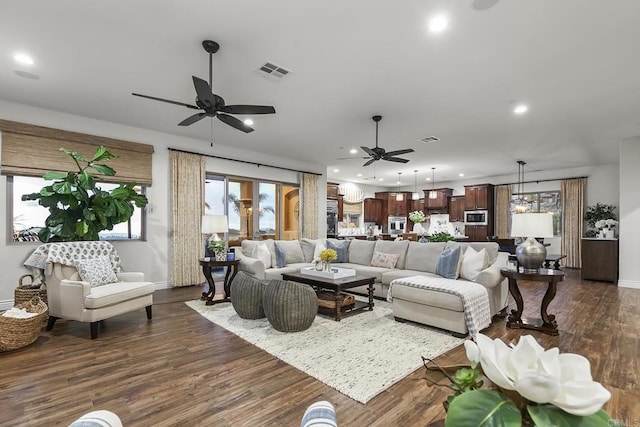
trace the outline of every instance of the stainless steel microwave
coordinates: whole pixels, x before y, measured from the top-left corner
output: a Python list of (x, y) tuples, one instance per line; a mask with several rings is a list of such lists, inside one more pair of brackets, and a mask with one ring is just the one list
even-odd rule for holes
[(475, 210), (473, 211), (465, 211), (464, 216), (464, 223), (467, 225), (488, 225), (488, 210)]

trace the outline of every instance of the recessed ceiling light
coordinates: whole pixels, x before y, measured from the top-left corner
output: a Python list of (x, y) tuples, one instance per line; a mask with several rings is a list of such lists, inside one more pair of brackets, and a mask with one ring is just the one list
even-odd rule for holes
[(432, 179), (428, 177), (427, 176), (426, 181), (430, 181)]
[(249, 118), (248, 118), (243, 121), (245, 125), (250, 126), (254, 124), (253, 120)]
[(333, 169), (334, 174), (335, 173), (339, 172), (339, 169)]
[(383, 181), (384, 179), (383, 178), (379, 178), (379, 181)]
[(429, 21), (428, 26), (430, 32), (434, 32), (435, 33), (443, 31), (447, 26), (448, 25), (448, 21), (445, 15), (436, 15)]
[(25, 65), (32, 65), (34, 64), (34, 60), (28, 55), (21, 53), (19, 53), (14, 55), (14, 60), (19, 63)]
[(362, 174), (360, 173), (357, 174), (358, 177), (362, 177)]
[(526, 113), (528, 110), (528, 106), (524, 104), (518, 104), (514, 106), (513, 112), (516, 114), (520, 115)]
[(459, 177), (464, 177), (464, 173), (459, 173)]
[(353, 148), (350, 150), (351, 155), (352, 154), (356, 154), (357, 153), (357, 149)]

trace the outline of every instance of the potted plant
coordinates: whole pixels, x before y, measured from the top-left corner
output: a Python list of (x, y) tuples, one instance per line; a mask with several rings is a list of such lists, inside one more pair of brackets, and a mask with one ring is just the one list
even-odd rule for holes
[(141, 208), (147, 205), (148, 199), (134, 190), (136, 183), (125, 183), (110, 191), (103, 190), (96, 184), (96, 176), (92, 171), (108, 176), (114, 176), (116, 173), (111, 167), (101, 163), (117, 157), (103, 146), (99, 146), (92, 158), (88, 160), (78, 153), (64, 148), (59, 149), (72, 158), (78, 169), (77, 171), (61, 172), (49, 172), (42, 176), (46, 180), (55, 180), (52, 184), (44, 186), (40, 192), (22, 195), (22, 200), (37, 200), (40, 205), (49, 209), (50, 214), (45, 221), (45, 225), (38, 233), (39, 241), (46, 242), (92, 240), (99, 240), (99, 231), (112, 230), (114, 225), (128, 221), (134, 213), (134, 206)]
[(436, 232), (429, 237), (428, 241), (431, 242), (442, 242), (453, 241), (455, 240), (454, 236), (446, 232)]
[(588, 207), (584, 214), (584, 219), (587, 223), (587, 229), (585, 233), (585, 237), (596, 237), (599, 231), (600, 227), (597, 226), (596, 223), (603, 220), (617, 220), (617, 216), (615, 212), (617, 206), (610, 204), (597, 203)]
[(414, 232), (421, 236), (425, 233), (425, 231), (422, 225), (426, 220), (426, 217), (423, 211), (413, 211), (409, 213), (409, 219), (414, 223), (413, 232)]
[(226, 261), (226, 257), (227, 251), (226, 249), (227, 245), (227, 240), (209, 240), (208, 247), (209, 251), (213, 252), (216, 261)]

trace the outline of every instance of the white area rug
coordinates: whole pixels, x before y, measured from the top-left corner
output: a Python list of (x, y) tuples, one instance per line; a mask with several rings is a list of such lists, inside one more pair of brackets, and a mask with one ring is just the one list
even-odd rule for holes
[(369, 400), (423, 365), (421, 356), (433, 358), (461, 344), (463, 340), (430, 328), (408, 323), (401, 323), (394, 320), (390, 304), (376, 299), (374, 310), (360, 313), (337, 322), (327, 317), (317, 316), (309, 330), (293, 333), (285, 333), (275, 330), (266, 319), (248, 320), (239, 317), (230, 303), (206, 306), (202, 300), (186, 301), (187, 305), (209, 320), (219, 325), (278, 358), (310, 375), (342, 393), (365, 405)]

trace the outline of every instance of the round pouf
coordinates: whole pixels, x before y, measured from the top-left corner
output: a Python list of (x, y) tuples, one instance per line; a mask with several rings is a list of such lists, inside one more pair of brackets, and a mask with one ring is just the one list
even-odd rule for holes
[(266, 317), (275, 329), (282, 332), (296, 332), (305, 330), (309, 328), (313, 322), (318, 310), (318, 304), (315, 291), (309, 286), (304, 284), (289, 281), (275, 280), (270, 281), (265, 290), (263, 298), (263, 306)]
[(267, 282), (255, 278), (241, 271), (240, 270), (234, 278), (231, 284), (231, 288), (230, 297), (232, 305), (239, 317), (246, 319), (260, 319), (265, 317), (262, 301)]

